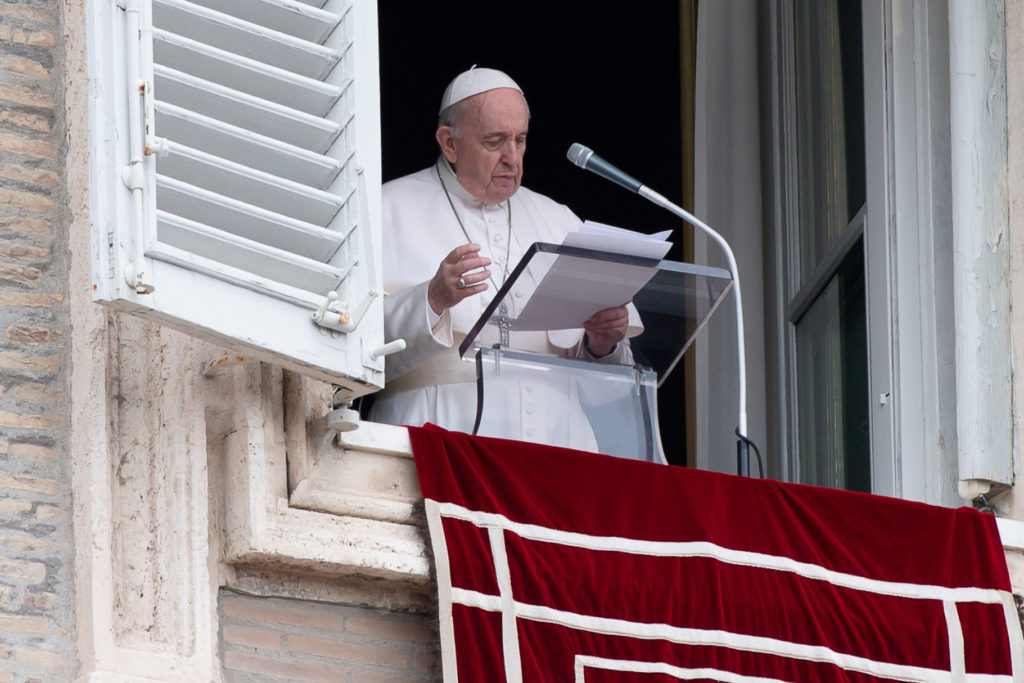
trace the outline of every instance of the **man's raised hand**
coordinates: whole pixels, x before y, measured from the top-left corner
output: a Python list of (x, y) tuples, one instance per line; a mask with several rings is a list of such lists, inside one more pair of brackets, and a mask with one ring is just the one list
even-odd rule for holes
[(440, 315), (464, 299), (487, 289), (487, 280), (490, 275), (489, 269), (479, 270), (491, 264), (491, 259), (479, 255), (480, 245), (470, 243), (455, 248), (443, 259), (429, 284), (427, 293), (428, 303), (435, 314)]

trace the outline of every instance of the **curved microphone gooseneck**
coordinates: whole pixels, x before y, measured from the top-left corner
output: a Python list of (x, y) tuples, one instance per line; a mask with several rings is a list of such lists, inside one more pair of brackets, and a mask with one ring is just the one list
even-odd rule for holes
[(739, 401), (737, 437), (738, 474), (745, 476), (749, 474), (749, 447), (752, 443), (747, 436), (745, 345), (741, 292), (738, 270), (732, 249), (723, 237), (704, 222), (598, 156), (589, 148), (578, 143), (572, 143), (566, 156), (573, 164), (609, 180), (667, 210), (705, 232), (721, 247), (727, 258), (728, 268), (732, 278), (735, 297), (738, 361)]

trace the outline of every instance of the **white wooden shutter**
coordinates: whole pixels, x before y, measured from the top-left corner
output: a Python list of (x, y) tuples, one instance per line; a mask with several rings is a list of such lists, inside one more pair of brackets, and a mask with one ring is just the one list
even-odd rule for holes
[(379, 388), (383, 382), (382, 308), (380, 298), (380, 152), (376, 3), (368, 0), (97, 0), (89, 4), (89, 63), (94, 299), (119, 309), (138, 313), (237, 350), (347, 387), (354, 396)]

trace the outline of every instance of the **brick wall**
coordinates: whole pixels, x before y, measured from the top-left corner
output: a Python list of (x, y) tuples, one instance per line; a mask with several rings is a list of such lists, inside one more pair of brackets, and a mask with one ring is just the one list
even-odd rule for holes
[(249, 683), (273, 681), (312, 681), (328, 683), (408, 683), (441, 680), (435, 616), (279, 598), (262, 598), (220, 591), (221, 653), (225, 680), (236, 683)]
[(72, 554), (70, 527), (70, 462), (66, 450), (67, 398), (66, 233), (67, 215), (63, 190), (63, 139), (60, 4), (53, 0), (0, 1), (0, 682), (70, 681), (74, 676)]

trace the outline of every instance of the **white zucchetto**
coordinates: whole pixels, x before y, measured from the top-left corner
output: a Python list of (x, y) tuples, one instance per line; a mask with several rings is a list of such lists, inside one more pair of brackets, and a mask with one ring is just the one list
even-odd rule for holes
[(472, 96), (491, 90), (501, 88), (509, 88), (514, 89), (522, 93), (522, 89), (506, 74), (497, 70), (486, 68), (477, 68), (475, 65), (468, 70), (455, 77), (447, 87), (442, 97), (439, 113), (454, 104)]

